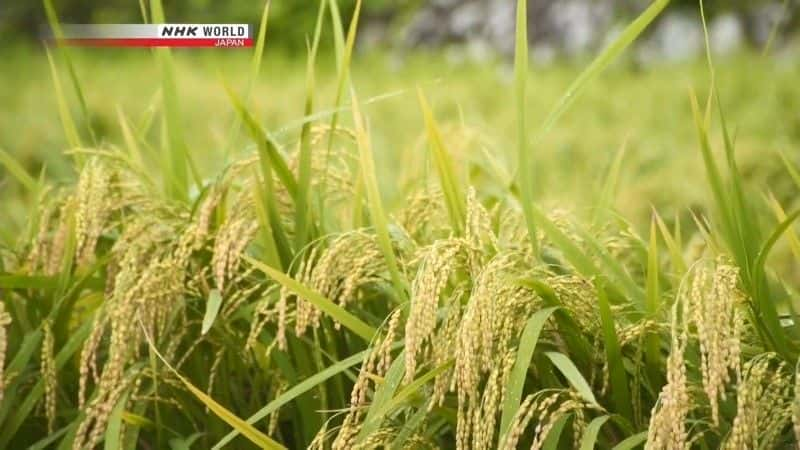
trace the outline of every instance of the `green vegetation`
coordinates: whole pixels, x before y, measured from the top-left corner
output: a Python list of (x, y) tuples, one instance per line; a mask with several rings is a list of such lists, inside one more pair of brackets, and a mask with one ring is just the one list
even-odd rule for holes
[[(797, 445), (800, 416), (797, 368), (800, 338), (796, 317), (800, 244), (795, 229), (800, 172), (794, 150), (800, 141), (798, 68), (772, 58), (743, 55), (729, 60), (641, 71), (623, 53), (668, 2), (658, 0), (586, 67), (528, 68), (524, 21), (518, 21), (516, 67), (444, 63), (440, 55), (408, 55), (402, 66), (386, 55), (358, 55), (353, 49), (360, 9), (342, 21), (335, 0), (326, 0), (315, 13), (305, 64), (269, 47), (268, 9), (264, 13), (255, 54), (170, 52), (38, 51), (21, 47), (2, 50), (5, 58), (21, 61), (19, 70), (3, 72), (0, 119), (0, 187), (4, 203), (0, 258), (0, 448), (548, 448), (779, 448)], [(153, 19), (164, 14), (158, 0), (152, 1)]]

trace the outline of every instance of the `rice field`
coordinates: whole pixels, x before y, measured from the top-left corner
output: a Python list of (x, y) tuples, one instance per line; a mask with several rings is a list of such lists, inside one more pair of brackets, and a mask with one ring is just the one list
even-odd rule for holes
[[(800, 177), (797, 63), (754, 53), (655, 69), (640, 69), (625, 52), (668, 3), (657, 0), (601, 53), (584, 64), (541, 69), (529, 64), (525, 20), (518, 20), (515, 61), (477, 65), (446, 62), (440, 54), (370, 55), (354, 51), (359, 15), (342, 24), (334, 0), (322, 1), (303, 64), (269, 49), (268, 7), (261, 20), (255, 51), (217, 57), (156, 49), (153, 54), (93, 55), (68, 49), (3, 48), (7, 58), (27, 57), (20, 71), (5, 73), (0, 116), (0, 190), (3, 200), (0, 260), (0, 448), (114, 449), (287, 448), (342, 449), (712, 449), (797, 448), (800, 437), (800, 325), (797, 321), (800, 249), (796, 226)], [(518, 18), (525, 18), (525, 1), (518, 2)]]

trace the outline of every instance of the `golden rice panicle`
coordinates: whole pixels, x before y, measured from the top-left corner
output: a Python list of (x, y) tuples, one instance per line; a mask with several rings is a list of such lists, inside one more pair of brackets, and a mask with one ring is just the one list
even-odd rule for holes
[(78, 403), (79, 408), (83, 409), (85, 405), (86, 393), (90, 376), (93, 382), (97, 382), (98, 374), (96, 359), (97, 352), (106, 329), (106, 322), (105, 317), (101, 312), (94, 320), (91, 333), (84, 343), (81, 350), (79, 366), (79, 380)]
[(278, 318), (276, 336), (276, 340), (278, 344), (278, 348), (284, 352), (287, 348), (287, 341), (286, 334), (288, 318), (288, 299), (292, 294), (288, 288), (282, 286), (279, 290), (279, 294), (276, 307)]
[[(296, 297), (295, 308), (295, 335), (302, 336), (308, 327), (315, 328), (319, 327), (322, 313), (317, 307), (307, 300), (300, 297)], [(317, 248), (313, 248), (307, 258), (300, 263), (295, 277), (302, 283), (306, 283), (311, 278), (318, 252)]]
[(725, 399), (725, 387), (731, 378), (731, 371), (738, 373), (740, 369), (740, 338), (744, 324), (740, 306), (744, 295), (737, 289), (738, 269), (719, 260), (712, 274), (708, 268), (700, 267), (694, 277), (688, 299), (688, 311), (691, 311), (691, 319), (696, 331), (700, 350), (703, 387), (710, 404), (713, 422), (717, 427), (720, 421), (719, 414), (719, 399)]
[(796, 441), (800, 444), (800, 362), (799, 360), (795, 368), (794, 379), (794, 396), (792, 404), (792, 415), (793, 429)]
[(71, 214), (74, 214), (74, 210), (76, 202), (74, 195), (70, 195), (64, 200), (59, 209), (59, 221), (53, 236), (44, 269), (45, 275), (54, 275), (60, 272), (66, 249), (67, 242), (70, 237), (70, 223), (72, 219)]
[(520, 275), (517, 266), (521, 255), (513, 252), (499, 254), (491, 260), (476, 274), (471, 293), (458, 329), (456, 344), (456, 384), (458, 388), (459, 396), (475, 397), (478, 393), (478, 387), (484, 375), (490, 373), (497, 365), (502, 365), (503, 359), (524, 324), (525, 319), (534, 308), (538, 298), (525, 288), (518, 286), (509, 280)]
[(392, 360), (391, 351), (393, 345), (397, 337), (397, 333), (399, 328), (402, 317), (402, 312), (400, 309), (396, 309), (389, 317), (386, 334), (377, 350), (377, 357), (378, 361), (376, 369), (376, 372), (379, 376), (385, 374), (388, 370)]
[[(534, 440), (531, 446), (531, 450), (541, 450), (544, 444), (546, 438), (550, 431), (560, 419), (571, 413), (575, 414), (576, 418), (574, 426), (575, 437), (582, 435), (583, 419), (583, 409), (587, 406), (578, 394), (571, 390), (567, 392), (566, 399), (562, 401), (556, 409), (547, 413), (544, 417), (540, 416), (539, 421), (534, 431)], [(575, 444), (577, 444), (577, 437), (576, 440)]]
[(54, 338), (52, 330), (52, 325), (50, 320), (43, 321), (43, 337), (41, 353), (41, 374), (44, 385), (44, 398), (45, 412), (47, 419), (48, 432), (52, 433), (54, 430), (56, 411), (56, 389), (57, 383), (55, 362), (54, 355)]
[[(457, 345), (459, 323), (462, 321), (462, 311), (460, 298), (464, 295), (463, 290), (459, 290), (453, 293), (453, 298), (449, 303), (447, 315), (443, 323), (433, 339), (436, 344), (432, 349), (433, 357), (432, 363), (434, 367), (438, 367), (450, 361), (453, 357), (453, 352)], [(455, 380), (453, 368), (449, 368), (436, 376), (433, 383), (433, 391), (431, 396), (431, 400), (428, 404), (428, 411), (432, 410), (434, 407), (443, 405), (446, 392), (453, 389)]]
[(354, 447), (355, 442), (355, 438), (360, 429), (360, 425), (364, 417), (364, 407), (367, 402), (367, 395), (370, 385), (370, 376), (374, 372), (379, 355), (375, 348), (372, 348), (366, 361), (361, 365), (358, 376), (351, 392), (349, 408), (337, 435), (332, 445), (333, 450), (348, 450)]
[(792, 381), (785, 368), (785, 363), (779, 360), (775, 354), (768, 353), (753, 358), (744, 365), (742, 379), (738, 384), (736, 392), (737, 404), (737, 412), (730, 432), (725, 441), (723, 448), (727, 450), (743, 450), (755, 448), (775, 448), (781, 431), (791, 421), (792, 411)]
[(252, 240), (258, 228), (258, 223), (249, 218), (243, 217), (229, 217), (221, 226), (217, 233), (215, 241), (211, 263), (217, 288), (224, 293), (225, 284), (226, 280), (235, 272), (238, 267), (242, 254), (247, 246)]
[(26, 261), (28, 269), (32, 274), (43, 270), (47, 262), (50, 244), (50, 229), (53, 218), (57, 209), (57, 202), (52, 200), (48, 201), (44, 199), (51, 194), (51, 189), (45, 189), (41, 195), (38, 207), (38, 230), (30, 246), (30, 250), (27, 256)]
[[(245, 351), (250, 350), (255, 344), (261, 332), (268, 322), (274, 321), (281, 325), (281, 321), (276, 320), (279, 310), (283, 310), (285, 315), (285, 304), (282, 309), (279, 303), (281, 302), (280, 297), (283, 297), (282, 289), (275, 284), (267, 286), (262, 299), (256, 304), (251, 323), (250, 330), (245, 345)], [(281, 338), (285, 342), (285, 321), (283, 327), (283, 332), (276, 333), (276, 338), (275, 343), (281, 342)], [(273, 295), (278, 298), (275, 308), (271, 308), (272, 304)]]
[(474, 187), (470, 187), (468, 191), (467, 200), (466, 228), (465, 235), (466, 239), (475, 251), (470, 253), (470, 265), (473, 271), (477, 270), (483, 263), (485, 257), (490, 256), (494, 253), (497, 246), (497, 239), (492, 229), (491, 220), (489, 214), (479, 201)]
[[(360, 425), (364, 417), (364, 408), (367, 403), (367, 397), (371, 382), (375, 385), (372, 375), (384, 376), (388, 370), (391, 362), (391, 349), (394, 343), (402, 314), (401, 310), (397, 309), (391, 314), (387, 324), (385, 335), (370, 350), (369, 355), (360, 368), (358, 376), (351, 392), (349, 409), (333, 443), (333, 449), (348, 449), (353, 448), (355, 437), (360, 430)], [(380, 429), (373, 434), (381, 434)], [(368, 440), (374, 438), (371, 434)], [(372, 448), (368, 446), (364, 448)]]
[(409, 314), (405, 329), (406, 344), (405, 355), (406, 364), (405, 381), (410, 383), (416, 373), (417, 359), (422, 350), (424, 345), (433, 333), (436, 325), (436, 315), (440, 296), (447, 285), (451, 275), (456, 268), (463, 264), (464, 245), (463, 241), (456, 239), (439, 240), (426, 250), (419, 271), (412, 284), (412, 294)]
[[(123, 393), (119, 386), (125, 386), (126, 378), (125, 371), (141, 350), (144, 329), (152, 336), (157, 337), (166, 332), (165, 327), (172, 312), (184, 303), (175, 301), (185, 293), (186, 263), (176, 259), (176, 242), (161, 240), (149, 235), (117, 248), (122, 254), (119, 260), (119, 269), (115, 275), (113, 292), (104, 305), (105, 319), (110, 329), (106, 360), (98, 380), (92, 400), (84, 407), (85, 416), (78, 427), (73, 445), (74, 449), (91, 448), (101, 439), (111, 412)], [(176, 236), (175, 226), (166, 230), (162, 227), (165, 236)], [(89, 347), (87, 360), (91, 360), (93, 353)]]
[(519, 441), (532, 419), (536, 419), (537, 424), (534, 430), (534, 437), (531, 449), (540, 449), (547, 435), (558, 420), (568, 414), (580, 412), (587, 406), (578, 394), (570, 390), (562, 390), (545, 390), (528, 396), (520, 406), (500, 447), (507, 450), (515, 450)]
[(416, 243), (429, 243), (433, 239), (447, 237), (451, 231), (447, 226), (447, 211), (445, 206), (443, 194), (437, 189), (430, 188), (416, 191), (410, 194), (402, 209), (397, 213), (397, 222)]
[(483, 390), (480, 406), (475, 409), (474, 413), (475, 417), (473, 421), (474, 425), (473, 448), (478, 449), (491, 449), (493, 445), (497, 420), (499, 414), (507, 379), (514, 361), (514, 353), (508, 352), (491, 371), (489, 375), (484, 389)]
[(5, 303), (0, 300), (0, 403), (2, 403), (6, 384), (5, 373), (5, 358), (8, 344), (7, 327), (11, 324), (12, 320), (10, 314), (5, 311)]
[(690, 448), (688, 433), (686, 427), (686, 420), (692, 404), (687, 385), (687, 372), (684, 357), (687, 339), (687, 335), (684, 321), (685, 313), (685, 302), (678, 298), (673, 307), (671, 332), (672, 336), (670, 353), (667, 360), (667, 380), (652, 411), (648, 429), (648, 433), (645, 450), (681, 450)]
[[(353, 231), (334, 237), (325, 248), (320, 251), (320, 256), (307, 278), (307, 284), (325, 296), (343, 307), (357, 299), (359, 289), (368, 284), (383, 281), (386, 270), (385, 262), (375, 237), (361, 231)], [(339, 327), (338, 323), (334, 326)]]
[(112, 172), (97, 158), (92, 158), (87, 163), (80, 174), (75, 195), (76, 199), (75, 225), (76, 243), (75, 251), (78, 264), (83, 265), (90, 263), (94, 257), (95, 246), (116, 203), (112, 186)]
[(547, 282), (554, 291), (561, 304), (567, 309), (583, 331), (589, 335), (596, 336), (601, 332), (601, 325), (600, 320), (596, 311), (597, 299), (597, 294), (593, 283), (588, 279), (573, 275), (558, 275), (547, 278)]

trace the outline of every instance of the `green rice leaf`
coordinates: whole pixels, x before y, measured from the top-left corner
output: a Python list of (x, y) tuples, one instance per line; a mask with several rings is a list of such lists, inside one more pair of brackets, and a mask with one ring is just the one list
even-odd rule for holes
[(573, 362), (564, 354), (557, 352), (547, 352), (546, 355), (564, 376), (576, 391), (588, 402), (595, 405), (599, 405), (590, 386)]
[[(377, 409), (374, 415), (373, 421), (378, 423), (374, 424), (376, 428), (385, 417), (389, 413), (404, 403), (413, 396), (420, 393), (423, 386), (434, 379), (437, 376), (449, 369), (454, 365), (454, 361), (451, 360), (436, 367), (416, 379), (403, 388), (389, 401), (384, 404), (381, 408)], [(371, 424), (366, 425), (371, 427)]]
[(528, 371), (540, 333), (544, 325), (552, 314), (559, 307), (548, 307), (537, 312), (528, 319), (521, 335), (513, 367), (508, 379), (502, 410), (498, 443), (502, 443), (514, 417), (517, 413), (521, 403), (523, 390)]
[(123, 448), (120, 441), (122, 431), (123, 413), (127, 403), (128, 395), (127, 393), (122, 396), (114, 407), (108, 420), (108, 424), (105, 431), (104, 448), (106, 450), (115, 450)]
[(73, 148), (77, 148), (82, 146), (81, 140), (77, 131), (77, 129), (62, 88), (60, 78), (55, 63), (49, 50), (46, 50), (46, 53), (50, 68), (59, 114), (67, 141), (68, 145)]
[(193, 443), (203, 435), (203, 432), (198, 432), (184, 438), (174, 438), (169, 440), (168, 443), (171, 450), (190, 450)]
[(403, 450), (405, 443), (408, 439), (420, 426), (428, 415), (427, 405), (425, 405), (420, 408), (403, 424), (402, 428), (395, 438), (392, 443), (391, 450)]
[(635, 448), (643, 443), (647, 440), (648, 431), (643, 431), (627, 438), (622, 441), (613, 448), (613, 450), (631, 450)]
[(620, 345), (616, 330), (615, 322), (609, 301), (602, 281), (596, 279), (595, 284), (598, 297), (598, 308), (601, 321), (606, 361), (608, 366), (611, 391), (609, 395), (614, 405), (616, 412), (629, 420), (633, 420), (633, 414), (631, 396), (628, 385), (628, 381)]
[[(327, 184), (330, 158), (332, 151), (337, 129), (339, 115), (339, 111), (345, 92), (345, 87), (349, 80), (349, 69), (357, 31), (362, 3), (361, 0), (357, 0), (354, 9), (342, 54), (337, 53), (337, 64), (338, 66), (335, 98), (329, 127), (322, 183), (321, 184), (319, 199), (320, 203), (319, 211), (323, 211), (322, 204), (325, 200), (327, 192)], [(330, 2), (331, 8), (331, 16), (334, 27), (334, 36), (341, 32), (341, 21), (339, 15), (337, 2), (334, 0)]]
[(30, 192), (34, 192), (38, 191), (39, 183), (31, 176), (27, 172), (17, 160), (0, 147), (0, 164), (21, 184)]
[(262, 176), (266, 177), (267, 167), (274, 171), (279, 180), (283, 183), (290, 195), (293, 197), (297, 195), (298, 189), (297, 182), (286, 161), (279, 150), (279, 146), (275, 140), (260, 126), (256, 120), (245, 107), (241, 100), (229, 86), (225, 84), (226, 91), (231, 102), (249, 131), (253, 140), (257, 143), (257, 147), (261, 160)]
[(329, 0), (329, 7), (333, 30), (334, 52), (336, 57), (337, 71), (342, 70), (342, 65), (344, 60), (345, 36), (340, 11), (337, 0)]
[(58, 286), (58, 277), (39, 275), (26, 275), (4, 274), (0, 276), (0, 288), (7, 289), (52, 289)]
[(542, 444), (542, 450), (557, 450), (560, 439), (564, 429), (571, 415), (563, 415), (563, 416), (559, 418), (547, 434)]
[(518, 0), (516, 8), (515, 51), (514, 67), (515, 79), (514, 91), (516, 108), (517, 147), (518, 165), (518, 174), (520, 189), (521, 203), (529, 238), (535, 254), (538, 254), (538, 241), (536, 231), (536, 222), (533, 210), (534, 200), (534, 176), (529, 155), (526, 116), (526, 88), (528, 73), (528, 63), (527, 0)]
[(206, 303), (206, 308), (202, 324), (201, 334), (204, 335), (209, 331), (217, 316), (222, 302), (222, 297), (218, 289), (212, 289), (209, 294), (209, 297)]
[(594, 419), (588, 424), (581, 440), (580, 450), (593, 450), (595, 447), (600, 429), (609, 418), (608, 414)]
[(627, 137), (617, 152), (613, 160), (606, 176), (603, 181), (597, 206), (593, 215), (593, 220), (596, 224), (599, 218), (603, 217), (609, 211), (613, 209), (615, 197), (617, 192), (622, 164), (627, 148)]
[[(687, 270), (680, 245), (680, 239), (677, 235), (673, 237), (660, 215), (654, 210), (653, 215), (669, 252), (671, 264), (674, 272), (675, 278), (680, 278)], [(679, 224), (676, 218), (676, 228)]]
[[(65, 47), (59, 45), (58, 50), (62, 56), (67, 69), (68, 74), (80, 106), (86, 126), (93, 143), (97, 142), (96, 136), (92, 127), (92, 121), (84, 94), (73, 63), (69, 50)], [(48, 22), (56, 39), (61, 39), (64, 37), (57, 14), (51, 0), (43, 0), (44, 7)], [(60, 90), (60, 85), (56, 90)], [(51, 61), (51, 69), (52, 67), (52, 59)]]
[(381, 384), (376, 391), (371, 404), (367, 411), (363, 426), (356, 437), (356, 444), (360, 443), (378, 429), (383, 418), (378, 416), (379, 411), (383, 410), (392, 399), (395, 392), (402, 382), (405, 371), (405, 359), (402, 353), (395, 358), (387, 372)]
[(368, 342), (370, 342), (376, 332), (374, 328), (362, 321), (357, 317), (317, 292), (307, 287), (287, 275), (252, 258), (245, 255), (244, 258), (256, 268), (260, 270), (277, 282), (329, 315), (335, 320)]
[(50, 448), (54, 448), (50, 446), (53, 444), (64, 436), (69, 432), (74, 429), (76, 425), (75, 423), (72, 423), (51, 434), (49, 434), (45, 437), (29, 447), (27, 450), (44, 450)]
[[(648, 316), (652, 319), (655, 319), (661, 306), (661, 293), (659, 283), (659, 261), (656, 222), (656, 217), (651, 220), (647, 265), (646, 286), (647, 295), (646, 308)], [(660, 349), (660, 339), (658, 333), (648, 333), (645, 342), (645, 356), (647, 363), (648, 371), (652, 382), (660, 383), (661, 378), (660, 371), (661, 362)]]

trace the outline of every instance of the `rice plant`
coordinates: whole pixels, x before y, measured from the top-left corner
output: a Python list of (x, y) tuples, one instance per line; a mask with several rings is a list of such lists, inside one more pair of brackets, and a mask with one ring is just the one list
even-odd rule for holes
[[(361, 3), (346, 28), (335, 0), (321, 0), (309, 48), (302, 123), (296, 136), (277, 136), (252, 110), (248, 91), (225, 85), (235, 119), (230, 139), (242, 130), (253, 143), (251, 150), (225, 149), (224, 164), (213, 177), (202, 178), (182, 138), (180, 98), (168, 49), (155, 54), (162, 78), (159, 114), (137, 125), (118, 112), (124, 142), (98, 142), (68, 107), (65, 78), (83, 96), (68, 53), (56, 47), (47, 55), (76, 177), (63, 184), (29, 173), (7, 152), (0, 153), (0, 162), (32, 200), (26, 231), (0, 260), (0, 448), (203, 448), (580, 449), (791, 448), (800, 440), (800, 393), (797, 374), (800, 334), (795, 321), (793, 280), (770, 267), (770, 252), (785, 234), (795, 252), (799, 247), (793, 224), (800, 211), (787, 212), (774, 196), (760, 196), (740, 172), (718, 91), (713, 85), (704, 105), (690, 92), (698, 143), (713, 203), (695, 217), (694, 238), (655, 210), (645, 233), (607, 210), (587, 220), (564, 206), (549, 210), (536, 199), (541, 188), (534, 158), (544, 136), (590, 84), (658, 15), (668, 1), (656, 0), (577, 77), (531, 137), (525, 97), (528, 81), (525, 0), (518, 1), (515, 81), (517, 165), (500, 168), (508, 177), (474, 179), (463, 170), (422, 87), (417, 92), (429, 167), (398, 207), (388, 207), (379, 186), (369, 113), (349, 75)], [(331, 27), (338, 65), (333, 104), (321, 106), (315, 82), (316, 60), (323, 28)], [(256, 83), (267, 38), (268, 2), (262, 16), (250, 82)], [(610, 210), (622, 154), (606, 176), (602, 206)], [(713, 147), (711, 117), (718, 118), (724, 164)], [(155, 0), (144, 10), (156, 22), (164, 20), (162, 4)], [(784, 157), (786, 175), (797, 181), (797, 168)], [(46, 2), (51, 22), (57, 24), (56, 11)]]

